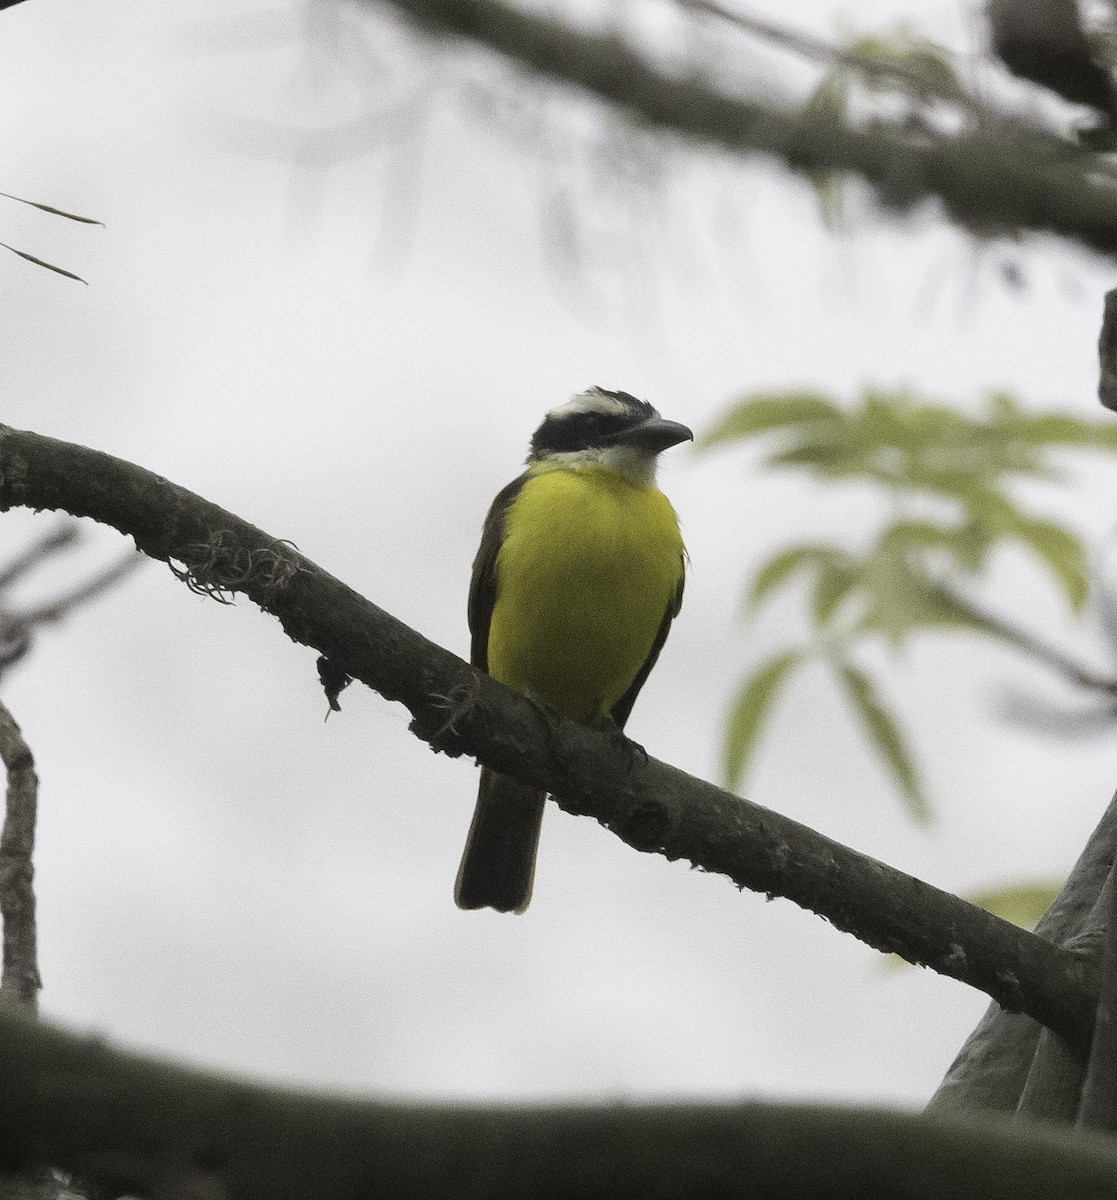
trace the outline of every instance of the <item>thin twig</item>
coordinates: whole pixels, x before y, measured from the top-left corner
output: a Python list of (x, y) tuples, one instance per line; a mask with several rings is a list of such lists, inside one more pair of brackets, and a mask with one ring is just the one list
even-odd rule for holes
[(1019, 627), (989, 612), (945, 586), (940, 584), (936, 590), (949, 601), (950, 605), (962, 610), (974, 620), (983, 630), (1022, 651), (1027, 655), (1063, 676), (1073, 684), (1087, 690), (1098, 692), (1110, 698), (1117, 696), (1117, 677), (1100, 674), (1076, 661), (1068, 654), (1044, 641), (1029, 631)]
[(37, 963), (37, 940), (32, 858), (35, 832), (38, 782), (31, 752), (10, 712), (0, 702), (0, 757), (7, 771), (6, 813), (0, 840), (0, 915), (3, 925), (3, 955), (0, 996), (35, 1012), (38, 993), (42, 985)]
[(104, 592), (135, 570), (145, 561), (145, 557), (137, 550), (130, 550), (113, 564), (58, 598), (26, 612), (12, 617), (29, 627), (59, 621), (73, 609)]
[(840, 64), (864, 75), (906, 84), (923, 94), (930, 93), (941, 99), (955, 103), (979, 115), (984, 115), (984, 106), (959, 86), (946, 89), (900, 61), (874, 58), (840, 46), (802, 30), (795, 30), (752, 13), (728, 8), (714, 0), (676, 0), (681, 8), (705, 13), (735, 27), (748, 34), (772, 43), (810, 60), (830, 65)]
[(80, 524), (74, 520), (61, 523), (48, 533), (22, 551), (0, 570), (0, 589), (8, 587), (40, 563), (51, 557), (54, 553), (75, 543), (80, 535)]
[[(0, 673), (23, 658), (31, 647), (33, 634), (38, 626), (60, 621), (74, 609), (110, 588), (138, 567), (145, 559), (138, 551), (132, 550), (100, 572), (57, 598), (23, 612), (0, 610)], [(76, 522), (74, 526), (64, 526), (36, 543), (10, 563), (0, 574), (0, 589), (19, 578), (51, 553), (75, 539)]]

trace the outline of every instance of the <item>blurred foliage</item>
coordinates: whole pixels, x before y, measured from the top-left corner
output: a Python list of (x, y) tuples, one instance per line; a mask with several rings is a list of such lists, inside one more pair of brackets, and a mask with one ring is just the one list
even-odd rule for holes
[(1033, 929), (1062, 889), (1062, 880), (1053, 882), (1010, 886), (989, 890), (966, 897), (970, 902), (1003, 919), (1024, 928)]
[[(803, 106), (805, 115), (847, 125), (855, 114), (859, 100), (886, 97), (901, 105), (905, 121), (924, 126), (937, 99), (971, 108), (974, 104), (953, 64), (950, 51), (915, 30), (908, 22), (902, 22), (874, 32), (847, 35), (836, 48), (836, 57)], [(807, 173), (817, 198), (823, 225), (832, 230), (840, 227), (846, 215), (843, 200), (843, 176), (836, 172), (818, 170)]]
[(931, 813), (904, 730), (876, 680), (856, 660), (857, 649), (878, 638), (896, 650), (923, 632), (960, 629), (1035, 654), (1035, 641), (992, 613), (980, 610), (957, 590), (958, 581), (978, 582), (989, 571), (995, 550), (1007, 543), (1019, 544), (1062, 592), (1071, 611), (1080, 613), (1088, 592), (1084, 549), (1073, 531), (1021, 506), (1008, 490), (1015, 479), (1059, 479), (1056, 452), (1092, 450), (1117, 454), (1117, 425), (1108, 419), (1088, 421), (1053, 412), (1027, 412), (1005, 392), (989, 395), (984, 414), (974, 418), (903, 391), (865, 388), (858, 405), (843, 408), (819, 392), (757, 393), (734, 405), (697, 443), (703, 451), (763, 439), (770, 444), (762, 460), (769, 469), (802, 471), (820, 482), (868, 484), (889, 501), (889, 516), (870, 536), (865, 549), (814, 541), (783, 548), (758, 567), (745, 592), (749, 611), (769, 602), (793, 579), (807, 580), (808, 616), (815, 635), (810, 645), (783, 651), (759, 666), (744, 682), (730, 712), (724, 751), (724, 775), (729, 788), (741, 785), (766, 720), (781, 689), (801, 664), (820, 661), (832, 671), (863, 733), (887, 766), (912, 817), (924, 823)]

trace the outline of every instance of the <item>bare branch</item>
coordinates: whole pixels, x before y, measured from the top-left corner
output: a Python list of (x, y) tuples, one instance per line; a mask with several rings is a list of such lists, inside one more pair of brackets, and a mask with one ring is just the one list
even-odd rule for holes
[(653, 760), (635, 763), (618, 741), (570, 721), (544, 722), (538, 707), (413, 631), (323, 571), (295, 550), (203, 499), (137, 466), (79, 446), (0, 426), (0, 508), (56, 509), (98, 520), (133, 536), (139, 548), (154, 558), (174, 563), (196, 589), (222, 594), (237, 590), (277, 617), (290, 637), (327, 657), (337, 670), (408, 706), (414, 732), (441, 752), (474, 755), (488, 766), (551, 793), (568, 812), (594, 817), (634, 849), (690, 862), (753, 890), (787, 897), (869, 944), (978, 987), (1007, 1009), (1025, 1011), (1083, 1051), (1089, 1039), (1095, 992), (1088, 968), (1076, 956), (925, 883), (838, 844), (791, 820)]
[(1113, 1132), (1117, 1127), (1117, 862), (1111, 869), (1099, 899), (1100, 917), (1101, 965), (1098, 1009), (1077, 1119), (1077, 1126)]
[[(1010, 1113), (1017, 1109), (1027, 1085), (1032, 1079), (1042, 1027), (1026, 1016), (991, 1005), (959, 1052), (927, 1109), (938, 1116), (985, 1110)], [(1114, 797), (1079, 857), (1061, 892), (1036, 927), (1037, 933), (1066, 947), (1094, 939), (1101, 893), (1117, 853), (1117, 796)], [(1081, 1078), (1081, 1056), (1077, 1056), (1069, 1070), (1077, 1080)], [(1043, 1088), (1048, 1102), (1057, 1082), (1049, 1077)], [(1075, 1108), (1069, 1102), (1062, 1111), (1068, 1121)]]
[(1085, 690), (1099, 693), (1111, 700), (1117, 696), (1117, 677), (1099, 674), (1056, 647), (1046, 642), (1031, 632), (1013, 624), (986, 610), (945, 585), (939, 585), (936, 590), (952, 606), (971, 617), (983, 631), (1018, 649), (1030, 658), (1061, 675), (1072, 684)]
[[(116, 562), (54, 599), (22, 612), (0, 609), (0, 672), (23, 658), (30, 648), (36, 627), (60, 621), (73, 610), (115, 585), (143, 562), (143, 556), (133, 550)], [(52, 555), (74, 543), (79, 535), (80, 527), (76, 521), (64, 523), (35, 542), (0, 570), (0, 591), (11, 586)]]
[(31, 752), (10, 712), (0, 703), (0, 757), (7, 771), (6, 813), (0, 840), (0, 915), (3, 925), (3, 967), (0, 979), (0, 1000), (8, 1000), (35, 1012), (38, 992), (42, 986), (37, 964), (37, 940), (32, 857), (35, 833), (38, 781)]
[(134, 551), (129, 551), (115, 562), (54, 600), (16, 615), (12, 618), (30, 629), (38, 625), (60, 621), (74, 609), (105, 592), (133, 572), (145, 561), (142, 555)]
[(1047, 88), (1070, 102), (1090, 106), (1104, 114), (1112, 121), (1117, 115), (1117, 97), (1111, 75), (1093, 60), (1082, 25), (1078, 0), (989, 0), (985, 6), (995, 52), (1014, 75)]
[(18, 554), (4, 567), (0, 569), (0, 589), (9, 587), (24, 575), (57, 552), (74, 544), (80, 536), (80, 524), (75, 521), (66, 521), (60, 523), (53, 529)]
[(1117, 411), (1117, 289), (1112, 289), (1105, 294), (1102, 325), (1099, 336), (1099, 382), (1098, 393), (1101, 404), (1112, 411)]

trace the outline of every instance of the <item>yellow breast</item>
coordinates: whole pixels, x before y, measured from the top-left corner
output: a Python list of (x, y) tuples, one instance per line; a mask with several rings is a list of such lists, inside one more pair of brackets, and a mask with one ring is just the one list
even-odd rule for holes
[(488, 638), (488, 667), (493, 677), (518, 690), (532, 690), (563, 714), (589, 723), (604, 715), (625, 694), (646, 659), (684, 572), (684, 549), (675, 512), (662, 492), (604, 466), (574, 469), (545, 469), (531, 475), (506, 513), (503, 542), (496, 563), (496, 596)]

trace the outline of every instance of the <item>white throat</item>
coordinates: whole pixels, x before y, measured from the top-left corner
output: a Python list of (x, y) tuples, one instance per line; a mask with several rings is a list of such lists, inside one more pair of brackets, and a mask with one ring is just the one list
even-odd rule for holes
[(658, 454), (636, 447), (621, 445), (606, 447), (594, 447), (573, 451), (548, 453), (538, 464), (543, 467), (552, 466), (556, 468), (577, 469), (604, 467), (614, 470), (642, 486), (655, 486)]

